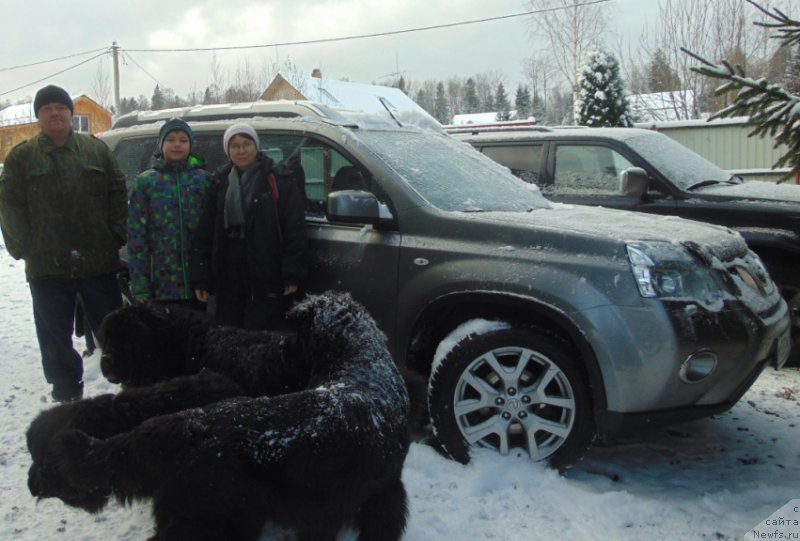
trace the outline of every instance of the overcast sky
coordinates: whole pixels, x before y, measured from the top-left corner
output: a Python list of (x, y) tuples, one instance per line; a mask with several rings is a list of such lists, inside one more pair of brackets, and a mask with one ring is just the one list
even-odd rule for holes
[[(51, 83), (62, 85), (71, 93), (92, 95), (98, 73), (111, 74), (112, 58), (107, 54), (91, 60), (95, 53), (19, 69), (8, 68), (103, 48), (116, 41), (125, 54), (120, 65), (121, 97), (151, 96), (156, 82), (182, 96), (192, 91), (202, 92), (212, 80), (212, 52), (138, 52), (133, 49), (225, 47), (282, 43), (394, 31), (523, 13), (531, 9), (524, 0), (258, 0), (138, 1), (86, 0), (3, 0), (2, 32), (0, 40), (0, 102), (30, 98), (42, 86)], [(318, 66), (325, 77), (369, 83), (391, 81), (389, 75), (399, 70), (408, 80), (419, 81), (502, 71), (507, 88), (513, 89), (523, 80), (522, 61), (547, 43), (532, 40), (530, 15), (449, 28), (332, 43), (282, 46), (215, 53), (229, 80), (245, 59), (256, 70), (291, 60), (303, 74)], [(609, 0), (613, 40), (637, 38), (643, 24), (654, 24), (658, 11), (658, 0)], [(57, 73), (85, 60), (85, 64), (63, 73)]]

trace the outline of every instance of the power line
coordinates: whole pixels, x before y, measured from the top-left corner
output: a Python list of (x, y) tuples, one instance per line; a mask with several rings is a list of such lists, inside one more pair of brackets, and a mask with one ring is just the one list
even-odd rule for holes
[(106, 49), (103, 52), (92, 57), (67, 68), (37, 80), (7, 91), (0, 93), (0, 97), (22, 89), (35, 84), (46, 80), (71, 70), (102, 56), (109, 53)]
[(94, 53), (101, 51), (108, 50), (108, 47), (101, 48), (79, 53), (77, 53), (52, 59), (14, 66), (4, 68), (0, 68), (0, 72), (8, 71), (18, 69), (55, 62), (66, 59), (84, 55)]
[(129, 60), (141, 70), (154, 81), (158, 86), (162, 84), (151, 74), (145, 69), (137, 62), (135, 60), (129, 53), (123, 50), (121, 52), (125, 59)]
[[(201, 48), (141, 49), (119, 49), (126, 57), (158, 84), (158, 80), (140, 65), (127, 53), (132, 52), (191, 52), (237, 50), (327, 43), (396, 35), (462, 26), (521, 17), (608, 2), (612, 0), (591, 0), (569, 6), (562, 6), (493, 17), (489, 17), (464, 21), (399, 30), (341, 37), (257, 45)], [(109, 52), (110, 48), (104, 47), (47, 60), (4, 68), (0, 68), (0, 72), (49, 63), (65, 59), (101, 51), (101, 53), (72, 66), (37, 80), (7, 91), (0, 93), (0, 97), (9, 94), (76, 68)]]
[(124, 49), (135, 52), (192, 52), (238, 50), (315, 44), (336, 42), (403, 34), (462, 26), (487, 22), (533, 15), (553, 11), (557, 11), (575, 7), (579, 7), (608, 2), (612, 0), (592, 0), (570, 6), (562, 6), (507, 15), (483, 18), (451, 23), (446, 23), (437, 25), (392, 31), (331, 38), (325, 38), (309, 40), (256, 45), (240, 46), (194, 48), (141, 49)]

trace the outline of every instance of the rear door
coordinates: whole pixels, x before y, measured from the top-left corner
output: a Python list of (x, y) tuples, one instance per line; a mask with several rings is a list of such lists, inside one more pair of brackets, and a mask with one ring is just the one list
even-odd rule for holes
[[(297, 170), (296, 181), (302, 184), (306, 200), (306, 219), (311, 265), (306, 287), (308, 292), (319, 293), (328, 290), (348, 291), (369, 310), (380, 327), (389, 335), (393, 335), (396, 310), (398, 261), (401, 236), (396, 226), (378, 229), (367, 224), (335, 223), (328, 220), (324, 211), (327, 195), (340, 187), (348, 189), (354, 188), (353, 178), (359, 178), (358, 187), (373, 193), (384, 203), (391, 206), (386, 195), (379, 187), (368, 170), (353, 157), (332, 142), (319, 137), (292, 133), (260, 133), (261, 148), (278, 163)], [(345, 177), (351, 180), (344, 184)]]

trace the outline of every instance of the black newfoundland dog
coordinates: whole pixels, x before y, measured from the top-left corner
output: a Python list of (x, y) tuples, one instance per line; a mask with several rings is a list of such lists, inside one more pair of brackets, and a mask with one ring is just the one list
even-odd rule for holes
[[(127, 388), (115, 396), (102, 396), (62, 405), (42, 413), (29, 427), (28, 444), (34, 460), (28, 482), (34, 497), (59, 497), (68, 504), (97, 513), (112, 495), (123, 502), (139, 499), (152, 499), (156, 530), (155, 540), (258, 540), (267, 521), (294, 530), (299, 541), (333, 541), (345, 525), (359, 530), (359, 540), (397, 541), (403, 534), (407, 517), (407, 496), (400, 476), (408, 447), (409, 398), (405, 382), (393, 363), (383, 336), (368, 313), (348, 295), (330, 293), (308, 298), (289, 312), (298, 334), (255, 339), (248, 332), (214, 327), (177, 328), (164, 335), (159, 331), (183, 316), (168, 316), (153, 328), (141, 320), (135, 320), (127, 338), (115, 343), (112, 330), (120, 313), (141, 312), (140, 306), (122, 309), (105, 325), (103, 370), (111, 377), (130, 384), (173, 378), (144, 388)], [(151, 373), (128, 361), (149, 358)], [(161, 316), (159, 309), (151, 307), (143, 311)], [(158, 344), (158, 350), (147, 346), (148, 339)]]

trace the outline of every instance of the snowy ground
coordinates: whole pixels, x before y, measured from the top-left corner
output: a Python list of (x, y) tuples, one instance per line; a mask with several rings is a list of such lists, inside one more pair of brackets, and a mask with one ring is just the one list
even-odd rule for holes
[[(778, 372), (768, 369), (733, 410), (717, 417), (644, 434), (593, 449), (582, 463), (564, 476), (521, 458), (501, 458), (487, 452), (478, 454), (467, 467), (445, 459), (426, 446), (413, 444), (403, 473), (412, 508), (405, 541), (449, 541), (495, 539), (507, 541), (529, 541), (554, 539), (609, 540), (680, 540), (756, 539), (746, 533), (800, 494), (800, 371), (792, 369)], [(13, 261), (0, 247), (0, 518), (0, 540), (23, 541), (122, 541), (145, 540), (153, 531), (148, 506), (139, 504), (127, 508), (112, 504), (96, 517), (67, 507), (57, 499), (38, 502), (29, 494), (26, 483), (30, 460), (23, 435), (34, 415), (50, 406), (49, 389), (41, 373), (28, 292), (21, 263)], [(86, 360), (86, 395), (92, 395), (115, 390), (101, 376), (96, 355)], [(799, 538), (800, 525), (786, 528), (783, 538)], [(285, 535), (265, 533), (262, 541), (284, 540)]]

